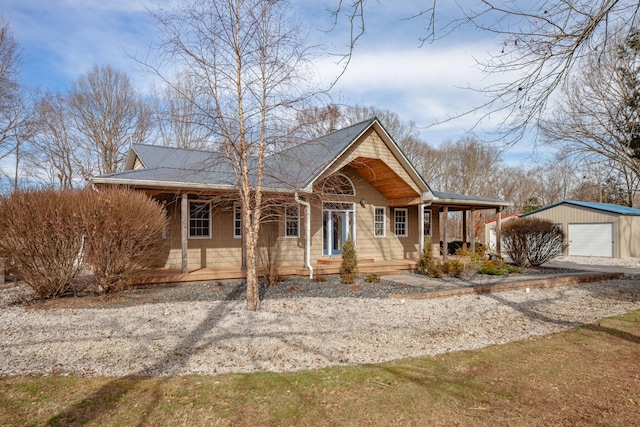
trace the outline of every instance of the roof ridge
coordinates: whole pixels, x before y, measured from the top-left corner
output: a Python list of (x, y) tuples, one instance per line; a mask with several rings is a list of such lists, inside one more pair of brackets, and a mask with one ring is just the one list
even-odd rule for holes
[(218, 151), (202, 149), (190, 148), (178, 147), (162, 145), (157, 144), (141, 143), (132, 143), (132, 146), (142, 146), (162, 149), (182, 151), (186, 151), (204, 153), (217, 153), (224, 154)]

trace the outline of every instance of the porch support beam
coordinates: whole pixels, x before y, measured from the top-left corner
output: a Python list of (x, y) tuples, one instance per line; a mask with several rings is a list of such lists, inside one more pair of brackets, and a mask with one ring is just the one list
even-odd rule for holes
[(448, 206), (444, 206), (443, 211), (443, 227), (442, 225), (443, 233), (442, 237), (443, 245), (443, 260), (447, 261), (448, 255), (448, 234), (447, 230), (448, 226)]
[(470, 233), (469, 231), (470, 239), (470, 245), (472, 253), (476, 252), (475, 251), (475, 231), (476, 227), (475, 222), (475, 208), (471, 208), (470, 211)]
[(496, 208), (496, 251), (499, 257), (502, 258), (501, 245), (501, 208)]
[(425, 233), (424, 226), (424, 212), (425, 204), (421, 203), (418, 206), (419, 235), (418, 250), (418, 258), (421, 258), (424, 248), (424, 237)]
[(188, 241), (189, 219), (189, 213), (188, 194), (184, 193), (181, 196), (181, 260), (182, 274), (188, 274)]
[(463, 208), (462, 213), (462, 239), (463, 247), (466, 251), (467, 245), (467, 236), (468, 232), (467, 221), (467, 210)]

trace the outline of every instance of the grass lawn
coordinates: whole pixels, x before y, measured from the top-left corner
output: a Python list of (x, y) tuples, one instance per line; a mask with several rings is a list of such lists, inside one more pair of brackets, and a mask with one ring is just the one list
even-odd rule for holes
[(623, 316), (602, 320), (596, 324), (548, 336), (477, 350), (363, 366), (341, 367), (291, 373), (267, 373), (157, 378), (132, 377), (116, 378), (84, 378), (76, 376), (26, 376), (0, 377), (0, 425), (8, 425), (193, 426), (217, 425), (250, 426), (323, 426), (460, 425), (464, 426), (501, 425), (565, 426), (588, 425), (627, 426), (640, 424), (640, 310)]

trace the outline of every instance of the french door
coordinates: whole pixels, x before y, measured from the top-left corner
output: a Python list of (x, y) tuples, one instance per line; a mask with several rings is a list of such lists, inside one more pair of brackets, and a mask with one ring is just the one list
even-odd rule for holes
[(349, 236), (355, 243), (354, 210), (354, 203), (324, 203), (323, 205), (323, 255), (338, 255), (342, 253), (342, 249)]

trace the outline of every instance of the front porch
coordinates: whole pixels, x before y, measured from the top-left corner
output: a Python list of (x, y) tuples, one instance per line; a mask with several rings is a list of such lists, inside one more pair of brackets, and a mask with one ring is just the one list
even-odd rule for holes
[[(221, 280), (237, 280), (246, 278), (246, 272), (236, 267), (208, 267), (189, 270), (188, 274), (184, 274), (178, 269), (167, 269), (161, 268), (144, 270), (134, 281), (135, 285), (208, 281)], [(417, 261), (412, 259), (380, 260), (368, 259), (358, 259), (359, 274), (365, 276), (369, 274), (385, 275), (394, 274), (415, 270)], [(331, 260), (318, 260), (312, 264), (314, 271), (314, 276), (339, 274), (341, 259), (336, 258)], [(276, 274), (280, 277), (299, 276), (308, 277), (309, 272), (306, 268), (298, 267), (282, 267), (276, 269)], [(259, 268), (259, 276), (265, 276)]]

